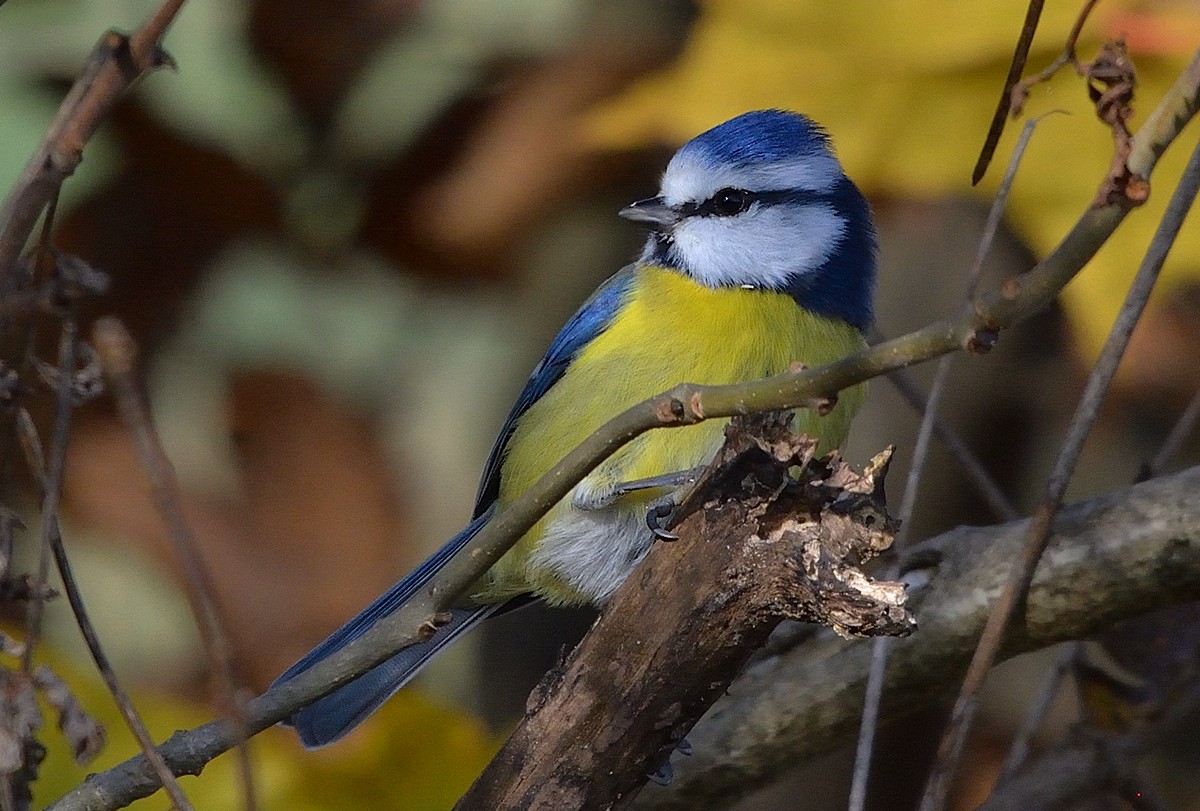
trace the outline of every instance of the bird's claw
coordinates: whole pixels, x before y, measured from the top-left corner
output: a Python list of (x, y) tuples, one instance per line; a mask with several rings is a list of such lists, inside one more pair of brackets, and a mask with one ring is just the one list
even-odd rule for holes
[(646, 513), (646, 522), (653, 535), (659, 540), (669, 542), (678, 540), (679, 536), (667, 530), (675, 515), (676, 509), (676, 504), (668, 498), (651, 504)]

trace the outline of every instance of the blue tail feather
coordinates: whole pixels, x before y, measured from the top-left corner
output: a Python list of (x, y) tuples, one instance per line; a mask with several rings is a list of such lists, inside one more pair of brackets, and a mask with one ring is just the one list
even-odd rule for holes
[[(321, 746), (340, 738), (352, 729), (418, 673), (421, 668), (448, 645), (484, 619), (498, 611), (502, 606), (484, 606), (451, 610), (452, 619), (427, 642), (407, 648), (360, 677), (298, 712), (283, 724), (295, 727), (304, 744), (309, 747)], [(340, 650), (361, 636), (378, 621), (396, 610), (426, 585), (433, 577), (491, 518), (490, 510), (478, 517), (412, 572), (390, 588), (276, 679), (274, 685), (284, 683)]]
[(422, 668), (451, 643), (498, 610), (501, 606), (492, 605), (463, 609), (451, 609), (452, 618), (430, 641), (407, 648), (362, 676), (297, 712), (285, 724), (294, 727), (305, 748), (316, 748), (336, 741), (352, 730), (417, 675)]

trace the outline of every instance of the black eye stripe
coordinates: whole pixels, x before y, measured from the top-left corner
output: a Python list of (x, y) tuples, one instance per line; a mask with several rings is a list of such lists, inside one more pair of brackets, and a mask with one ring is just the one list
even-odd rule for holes
[[(828, 202), (833, 199), (833, 194), (801, 189), (760, 191), (756, 192), (730, 188), (720, 190), (704, 202), (687, 202), (679, 205), (678, 210), (682, 216), (730, 216), (743, 212), (756, 203), (766, 206), (788, 203), (793, 204), (802, 204)], [(738, 206), (734, 206), (729, 198), (731, 193), (737, 195)]]

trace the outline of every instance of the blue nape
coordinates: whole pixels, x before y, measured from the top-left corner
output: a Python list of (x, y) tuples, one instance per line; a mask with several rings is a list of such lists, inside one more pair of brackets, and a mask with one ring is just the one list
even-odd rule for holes
[(865, 334), (873, 324), (873, 305), (876, 269), (877, 237), (868, 203), (852, 181), (844, 176), (826, 199), (846, 222), (846, 230), (837, 248), (821, 266), (812, 272), (794, 277), (787, 290), (803, 308), (828, 317), (844, 320)]

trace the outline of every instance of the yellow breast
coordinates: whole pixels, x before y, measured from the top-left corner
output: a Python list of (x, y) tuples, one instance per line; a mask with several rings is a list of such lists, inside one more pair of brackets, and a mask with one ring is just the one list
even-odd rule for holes
[[(562, 378), (522, 416), (511, 438), (501, 473), (499, 506), (507, 505), (599, 426), (628, 407), (680, 383), (725, 384), (761, 378), (781, 372), (796, 360), (815, 367), (841, 358), (865, 346), (861, 334), (848, 324), (806, 312), (786, 294), (734, 288), (710, 289), (664, 267), (641, 266), (624, 305), (606, 331), (584, 348)], [(720, 445), (726, 420), (718, 419), (687, 427), (653, 430), (629, 443), (589, 476), (591, 485), (629, 481), (691, 468), (706, 463)], [(531, 589), (530, 576), (522, 564), (550, 521), (563, 510), (573, 509), (565, 498), (494, 567), (479, 599), (490, 601)], [(817, 437), (826, 451), (841, 445), (863, 396), (863, 386), (842, 392), (835, 410), (823, 418), (804, 410), (798, 413), (796, 429)]]

